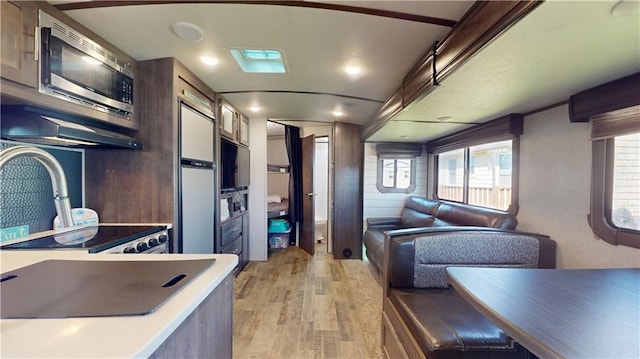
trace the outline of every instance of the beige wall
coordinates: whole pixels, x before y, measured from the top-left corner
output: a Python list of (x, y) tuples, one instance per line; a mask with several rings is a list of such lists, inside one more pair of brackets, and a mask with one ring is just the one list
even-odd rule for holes
[(640, 249), (611, 245), (604, 241), (595, 238), (587, 221), (590, 197), (591, 160), (590, 123), (570, 123), (568, 116), (568, 107), (565, 105), (526, 117), (524, 123), (524, 134), (521, 138), (520, 183), (520, 210), (517, 216), (519, 222), (518, 229), (524, 231), (532, 231), (550, 235), (558, 244), (558, 268), (589, 268), (638, 267), (640, 263)]
[(249, 259), (252, 261), (264, 261), (268, 259), (267, 238), (267, 206), (266, 202), (267, 196), (267, 179), (265, 175), (267, 171), (267, 119), (251, 119), (249, 135), (251, 153), (250, 160), (251, 169), (250, 174), (249, 201), (249, 219), (250, 225), (249, 234), (250, 238), (249, 249)]

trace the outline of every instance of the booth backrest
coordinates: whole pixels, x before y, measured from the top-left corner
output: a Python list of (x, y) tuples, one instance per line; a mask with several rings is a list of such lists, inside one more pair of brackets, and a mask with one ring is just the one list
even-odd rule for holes
[(398, 230), (385, 232), (389, 248), (388, 280), (390, 285), (397, 288), (428, 288), (447, 287), (446, 274), (446, 267), (455, 266), (521, 267), (526, 268), (555, 268), (556, 243), (546, 235), (491, 228), (469, 227), (442, 227), (440, 228), (427, 228), (412, 230)]
[(488, 227), (504, 229), (515, 229), (517, 225), (517, 219), (511, 214), (488, 208), (472, 206), (453, 202), (447, 202), (414, 196), (410, 196), (406, 200), (404, 207), (401, 214), (400, 228), (434, 227), (449, 226), (469, 226)]

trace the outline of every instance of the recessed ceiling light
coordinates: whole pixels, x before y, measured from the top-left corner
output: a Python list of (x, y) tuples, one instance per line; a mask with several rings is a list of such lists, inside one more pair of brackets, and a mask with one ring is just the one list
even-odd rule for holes
[(203, 63), (210, 66), (214, 66), (218, 64), (219, 62), (217, 58), (209, 56), (202, 56), (200, 59)]
[(362, 70), (362, 68), (358, 66), (352, 65), (348, 65), (350, 66), (345, 66), (344, 70), (348, 75), (352, 76), (356, 76), (360, 74)]
[(250, 111), (255, 112), (259, 112), (261, 109), (261, 107), (257, 105), (253, 105), (250, 107)]
[(172, 24), (171, 28), (173, 33), (177, 36), (183, 39), (193, 41), (200, 41), (203, 37), (203, 30), (197, 26), (191, 23), (185, 22), (177, 22)]
[(340, 117), (344, 115), (344, 113), (340, 110), (335, 110), (331, 113), (336, 117)]

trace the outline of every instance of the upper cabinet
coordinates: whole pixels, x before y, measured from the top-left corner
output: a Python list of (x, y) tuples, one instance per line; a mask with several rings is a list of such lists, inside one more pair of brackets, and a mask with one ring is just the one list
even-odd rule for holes
[(220, 134), (230, 140), (248, 146), (249, 144), (249, 119), (244, 115), (233, 108), (230, 104), (223, 100), (222, 99), (220, 110)]
[(236, 111), (229, 105), (223, 101), (221, 109), (220, 134), (230, 139), (235, 140), (237, 135), (237, 121), (238, 119)]
[[(211, 117), (215, 117), (215, 102), (216, 94), (202, 83), (199, 79), (192, 75), (187, 75), (191, 73), (187, 69), (182, 69), (183, 73), (178, 77), (177, 88), (177, 97), (188, 103), (198, 109), (205, 114)], [(181, 64), (177, 63), (176, 66), (182, 66)]]
[(249, 121), (247, 117), (241, 114), (240, 114), (238, 139), (241, 144), (248, 145), (249, 143)]
[(3, 1), (0, 4), (1, 8), (0, 15), (1, 28), (0, 30), (1, 38), (0, 47), (1, 45), (0, 59), (1, 69), (0, 73), (3, 78), (34, 88), (38, 85), (38, 67), (37, 39), (35, 35), (37, 25), (37, 7), (33, 2)]

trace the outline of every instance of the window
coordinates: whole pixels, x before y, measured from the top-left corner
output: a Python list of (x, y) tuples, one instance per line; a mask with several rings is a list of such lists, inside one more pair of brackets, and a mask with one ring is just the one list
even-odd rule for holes
[[(443, 169), (438, 169), (439, 174), (437, 192), (438, 198), (467, 203), (475, 205), (503, 210), (507, 210), (511, 203), (511, 193), (512, 179), (511, 175), (512, 165), (512, 140), (507, 140), (469, 147), (439, 154), (439, 162), (444, 161), (449, 164)], [(464, 158), (469, 158), (467, 172), (462, 165), (466, 162)], [(465, 172), (470, 174), (473, 163), (473, 176), (465, 177)]]
[(589, 216), (590, 225), (597, 237), (612, 244), (640, 248), (640, 105), (628, 109), (616, 111), (592, 118), (592, 181), (591, 212)]
[(441, 153), (439, 159), (442, 164), (442, 167), (438, 169), (438, 187), (437, 191), (439, 198), (462, 202), (463, 200), (463, 174), (464, 168), (462, 165), (464, 162), (464, 151), (463, 149)]
[(635, 133), (630, 135), (616, 136), (613, 140), (614, 145), (612, 202), (610, 215), (613, 225), (619, 228), (636, 230), (640, 230), (640, 133)]
[(640, 191), (640, 98), (637, 93), (640, 82), (640, 71), (627, 76), (583, 91), (571, 96), (569, 100), (569, 116), (572, 122), (591, 122), (592, 158), (591, 175), (591, 200), (588, 220), (594, 234), (600, 239), (612, 244), (640, 248), (640, 230), (637, 226), (639, 221)]
[(422, 151), (422, 146), (419, 144), (380, 144), (376, 146), (378, 155), (377, 176), (377, 187), (380, 192), (385, 193), (409, 193), (413, 192), (416, 186), (416, 157), (420, 156)]
[(385, 159), (382, 160), (383, 178), (382, 186), (386, 189), (397, 189), (406, 190), (412, 185), (412, 172), (412, 165), (414, 161), (413, 159)]
[(522, 115), (510, 115), (427, 143), (427, 151), (435, 154), (435, 167), (437, 174), (434, 198), (449, 200), (516, 213), (517, 209), (517, 193), (519, 136), (522, 132)]

